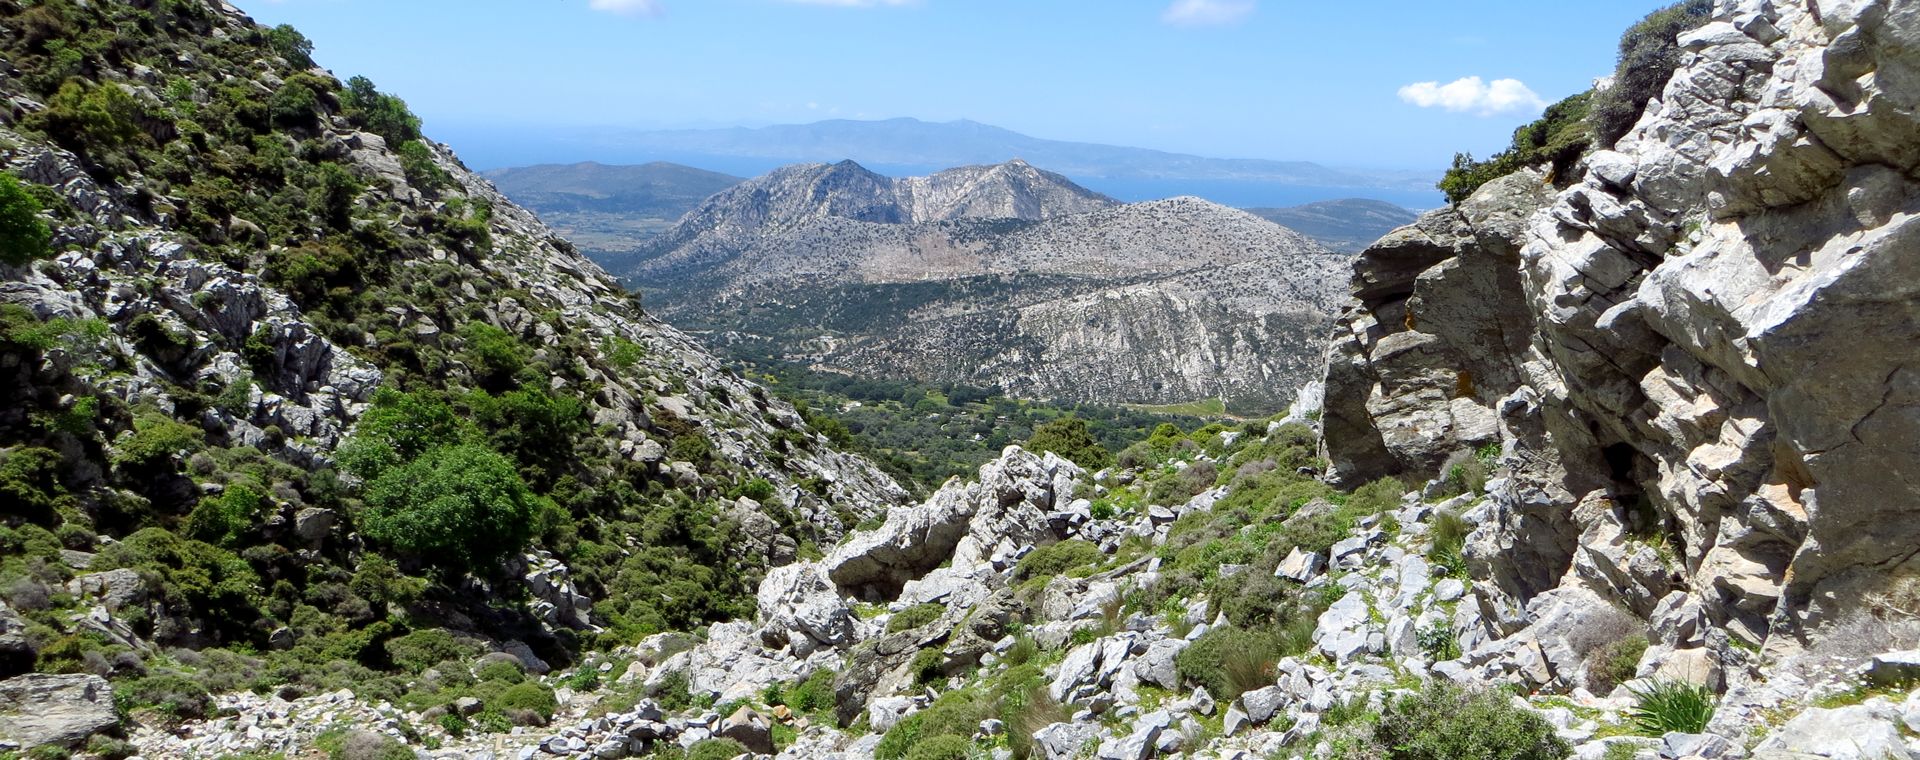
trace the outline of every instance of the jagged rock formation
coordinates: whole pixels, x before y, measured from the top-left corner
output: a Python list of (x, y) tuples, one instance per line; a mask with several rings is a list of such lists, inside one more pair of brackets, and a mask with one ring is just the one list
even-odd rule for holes
[(1284, 407), (1283, 393), (1313, 375), (1324, 316), (1333, 304), (1336, 274), (1346, 259), (1286, 229), (1198, 199), (1182, 198), (1121, 206), (1021, 162), (957, 169), (924, 178), (888, 180), (850, 163), (786, 168), (716, 196), (654, 245), (634, 279), (664, 315), (746, 350), (861, 373), (1000, 387), (1017, 396), (1086, 401), (1160, 403), (1219, 397), (1256, 409)]
[(1827, 654), (1847, 660), (1913, 645), (1920, 485), (1911, 464), (1920, 453), (1920, 397), (1915, 396), (1920, 314), (1914, 214), (1920, 210), (1920, 127), (1911, 105), (1920, 99), (1920, 8), (1904, 2), (1741, 2), (1722, 2), (1711, 22), (1681, 37), (1686, 62), (1628, 136), (1591, 156), (1560, 191), (1528, 172), (1489, 184), (1457, 208), (1435, 211), (1364, 252), (1355, 268), (1354, 301), (1337, 326), (1326, 378), (1325, 447), (1335, 479), (1352, 484), (1387, 474), (1433, 475), (1465, 452), (1498, 445), (1501, 468), (1469, 546), (1490, 635), (1543, 648), (1543, 666), (1519, 667), (1534, 687), (1573, 683), (1562, 632), (1614, 605), (1650, 622), (1656, 635), (1640, 670), (1689, 676), (1731, 690), (1717, 726), (1728, 729), (1806, 688), (1795, 674)]

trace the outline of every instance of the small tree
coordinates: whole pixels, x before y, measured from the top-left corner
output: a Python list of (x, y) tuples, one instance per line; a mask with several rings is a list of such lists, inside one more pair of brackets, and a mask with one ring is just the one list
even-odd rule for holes
[(1713, 0), (1685, 0), (1653, 13), (1629, 29), (1620, 40), (1619, 56), (1613, 86), (1596, 94), (1590, 118), (1600, 146), (1611, 147), (1632, 128), (1650, 101), (1661, 93), (1681, 63), (1681, 49), (1677, 41), (1679, 35), (1704, 25), (1712, 15)]
[(1027, 449), (1034, 451), (1050, 451), (1089, 469), (1097, 470), (1113, 464), (1113, 455), (1095, 439), (1086, 421), (1076, 417), (1064, 417), (1037, 427), (1027, 442)]
[(0, 173), (0, 262), (11, 265), (21, 265), (37, 259), (48, 258), (51, 254), (51, 232), (40, 216), (42, 205), (12, 174)]
[(531, 538), (536, 499), (507, 458), (480, 445), (467, 444), (437, 448), (417, 459), (389, 468), (366, 488), (365, 534), (376, 542), (448, 571), (461, 572), (486, 568), (523, 548)]

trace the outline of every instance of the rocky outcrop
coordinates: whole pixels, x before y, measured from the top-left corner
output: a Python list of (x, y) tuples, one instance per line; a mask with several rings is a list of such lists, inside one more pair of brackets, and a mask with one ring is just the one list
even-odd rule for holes
[(1851, 659), (1920, 642), (1910, 611), (1920, 573), (1920, 484), (1910, 464), (1919, 457), (1920, 273), (1912, 252), (1920, 239), (1920, 126), (1910, 105), (1920, 99), (1920, 10), (1905, 2), (1794, 3), (1723, 1), (1710, 22), (1682, 36), (1683, 64), (1631, 133), (1610, 149), (1596, 152), (1558, 189), (1526, 171), (1489, 184), (1459, 206), (1430, 213), (1362, 253), (1328, 360), (1324, 444), (1335, 480), (1351, 485), (1389, 474), (1431, 476), (1464, 452), (1501, 450), (1489, 497), (1466, 512), (1477, 526), (1466, 549), (1489, 641), (1525, 642), (1494, 658), (1568, 689), (1578, 664), (1556, 654), (1557, 643), (1613, 606), (1650, 625), (1655, 645), (1641, 662), (1641, 673), (1689, 674), (1746, 699), (1787, 699), (1762, 685), (1770, 673), (1793, 671), (1807, 651)]
[(119, 717), (114, 707), (112, 689), (104, 679), (94, 675), (68, 675), (28, 674), (0, 681), (0, 749), (34, 749), (42, 747), (77, 749), (93, 736), (119, 727)]

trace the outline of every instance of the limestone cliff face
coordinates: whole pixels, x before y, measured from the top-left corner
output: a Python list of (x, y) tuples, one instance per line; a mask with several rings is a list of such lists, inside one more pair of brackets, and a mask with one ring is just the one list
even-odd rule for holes
[(1526, 172), (1490, 184), (1458, 207), (1433, 212), (1368, 249), (1355, 266), (1354, 299), (1336, 327), (1326, 378), (1325, 444), (1335, 479), (1350, 484), (1389, 474), (1434, 475), (1451, 454), (1498, 444), (1503, 453), (1469, 549), (1494, 635), (1546, 625), (1557, 600), (1590, 593), (1667, 626), (1651, 657), (1692, 658), (1735, 676), (1867, 627), (1911, 645), (1912, 631), (1875, 617), (1876, 605), (1920, 570), (1920, 235), (1920, 46), (1920, 6), (1910, 2), (1775, 2), (1721, 2), (1713, 22), (1682, 37), (1686, 61), (1629, 136), (1592, 156), (1561, 190)]

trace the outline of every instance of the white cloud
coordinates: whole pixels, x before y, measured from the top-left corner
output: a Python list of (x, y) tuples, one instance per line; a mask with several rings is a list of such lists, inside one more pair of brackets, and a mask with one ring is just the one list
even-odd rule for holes
[(1175, 0), (1161, 15), (1162, 22), (1179, 26), (1208, 26), (1238, 23), (1251, 15), (1256, 8), (1257, 0)]
[(1424, 108), (1439, 108), (1454, 112), (1471, 113), (1481, 116), (1529, 114), (1540, 112), (1547, 104), (1540, 96), (1517, 79), (1498, 79), (1486, 84), (1479, 76), (1462, 78), (1446, 84), (1433, 81), (1410, 84), (1399, 89), (1398, 94), (1402, 101)]
[(624, 15), (653, 17), (660, 15), (662, 8), (659, 0), (589, 0), (589, 7), (594, 10), (603, 11)]

